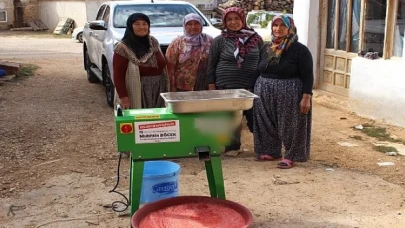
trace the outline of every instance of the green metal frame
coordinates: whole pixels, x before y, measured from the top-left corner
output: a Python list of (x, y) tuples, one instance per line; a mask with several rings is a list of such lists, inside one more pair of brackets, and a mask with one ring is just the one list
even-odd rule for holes
[[(212, 157), (207, 161), (205, 161), (205, 164), (210, 193), (211, 197), (226, 199), (222, 167), (220, 156)], [(131, 159), (130, 180), (130, 193), (129, 197), (130, 203), (130, 213), (131, 217), (139, 208), (143, 174), (144, 165), (144, 161), (142, 161)]]
[[(209, 158), (205, 161), (205, 165), (209, 187), (211, 197), (225, 199), (225, 191), (221, 160), (220, 156), (224, 146), (228, 143), (232, 135), (230, 130), (220, 128), (210, 132), (210, 127), (205, 126), (206, 121), (212, 120), (221, 122), (232, 120), (232, 112), (206, 113), (176, 114), (170, 112), (164, 108), (157, 108), (155, 109), (129, 110), (123, 110), (123, 116), (115, 116), (116, 124), (117, 141), (118, 151), (122, 152), (127, 151), (131, 152), (130, 178), (129, 189), (130, 213), (131, 217), (139, 208), (144, 166), (145, 161), (177, 158), (198, 157), (195, 151), (195, 147), (209, 147)], [(176, 142), (146, 143), (140, 144), (136, 142), (136, 123), (153, 123), (156, 121), (178, 121), (179, 125), (179, 133), (180, 140)], [(132, 124), (134, 130), (129, 133), (122, 133), (119, 127), (123, 124)], [(215, 127), (215, 123), (210, 125)]]

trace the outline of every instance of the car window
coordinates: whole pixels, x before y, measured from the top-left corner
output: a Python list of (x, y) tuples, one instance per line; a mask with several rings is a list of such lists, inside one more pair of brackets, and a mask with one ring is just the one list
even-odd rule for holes
[(102, 18), (103, 13), (106, 6), (107, 5), (102, 5), (99, 10), (96, 17), (96, 20), (101, 20)]
[(110, 8), (108, 5), (107, 7), (104, 14), (103, 19), (105, 22), (105, 26), (108, 27), (110, 12)]
[[(141, 4), (137, 5), (120, 5), (115, 7), (113, 21), (113, 26), (117, 28), (126, 28), (126, 22), (129, 16), (134, 13), (143, 13), (149, 17), (151, 22), (151, 27), (182, 27), (182, 24), (184, 16), (190, 13), (196, 13), (202, 15), (196, 9), (189, 5), (183, 4), (185, 5), (179, 4), (172, 5), (166, 4)], [(204, 26), (207, 26), (207, 22), (203, 18)]]

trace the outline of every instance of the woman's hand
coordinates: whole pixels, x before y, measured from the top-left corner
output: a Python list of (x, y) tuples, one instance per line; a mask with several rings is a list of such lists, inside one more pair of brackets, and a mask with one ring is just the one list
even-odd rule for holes
[(215, 84), (209, 84), (208, 86), (208, 90), (216, 90), (216, 88)]
[(123, 97), (121, 98), (120, 99), (120, 104), (121, 108), (125, 109), (129, 109), (130, 107), (130, 101), (128, 97)]
[(311, 95), (309, 94), (303, 94), (302, 101), (301, 99), (300, 106), (300, 112), (305, 115), (309, 113), (311, 105)]

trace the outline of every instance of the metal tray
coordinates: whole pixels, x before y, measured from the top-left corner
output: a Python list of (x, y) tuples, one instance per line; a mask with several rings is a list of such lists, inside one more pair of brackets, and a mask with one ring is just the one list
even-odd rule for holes
[(209, 90), (201, 91), (181, 92), (177, 92), (161, 93), (162, 98), (165, 100), (167, 109), (174, 113), (195, 113), (202, 112), (225, 111), (230, 111), (247, 110), (253, 107), (253, 99), (258, 97), (258, 96), (244, 89), (234, 89), (230, 90)]

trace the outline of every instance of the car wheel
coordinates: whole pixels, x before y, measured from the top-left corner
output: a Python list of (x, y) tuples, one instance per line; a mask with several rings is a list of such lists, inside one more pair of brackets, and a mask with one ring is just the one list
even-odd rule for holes
[(83, 33), (82, 32), (78, 34), (77, 37), (78, 41), (81, 43), (83, 43)]
[(103, 67), (104, 82), (106, 95), (107, 104), (111, 107), (113, 107), (114, 103), (114, 97), (115, 89), (113, 83), (111, 79), (111, 73), (106, 63)]
[(87, 80), (91, 83), (98, 83), (99, 81), (99, 79), (92, 73), (90, 67), (91, 69), (92, 64), (89, 58), (88, 52), (86, 49), (85, 56), (85, 60), (87, 76)]

